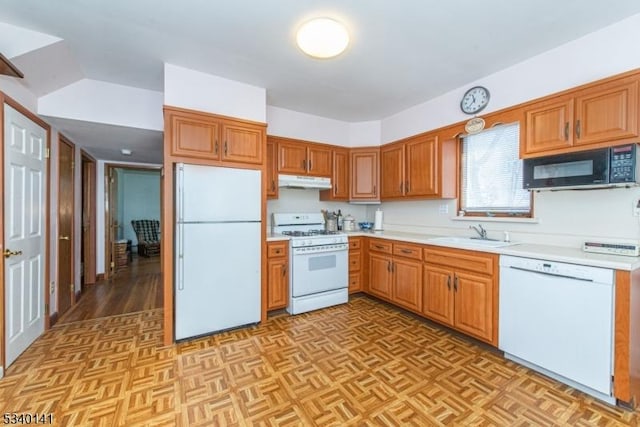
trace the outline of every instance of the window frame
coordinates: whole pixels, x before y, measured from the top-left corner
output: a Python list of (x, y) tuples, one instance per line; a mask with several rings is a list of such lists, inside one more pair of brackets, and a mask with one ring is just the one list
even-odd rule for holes
[[(463, 167), (464, 149), (464, 137), (471, 135), (462, 133), (457, 136), (458, 144), (458, 190), (457, 209), (458, 217), (493, 218), (534, 218), (534, 202), (533, 191), (529, 191), (529, 212), (518, 212), (514, 211), (510, 212), (500, 211), (465, 211), (462, 205), (464, 182)], [(524, 161), (520, 155), (521, 147), (520, 141), (522, 137), (521, 133), (523, 124), (518, 120), (505, 123), (494, 123), (491, 127), (483, 129), (483, 131), (489, 130), (497, 126), (506, 126), (515, 124), (519, 124), (518, 151), (520, 161)]]

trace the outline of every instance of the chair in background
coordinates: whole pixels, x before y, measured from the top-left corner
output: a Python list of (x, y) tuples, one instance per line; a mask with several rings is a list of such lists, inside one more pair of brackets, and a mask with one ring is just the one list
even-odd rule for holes
[(148, 257), (158, 255), (160, 254), (160, 224), (158, 220), (151, 220), (145, 219), (143, 220), (132, 220), (131, 223), (138, 241), (138, 255)]

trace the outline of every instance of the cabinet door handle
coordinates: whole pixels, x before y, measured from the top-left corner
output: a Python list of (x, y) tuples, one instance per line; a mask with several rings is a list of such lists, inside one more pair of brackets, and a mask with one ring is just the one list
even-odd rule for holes
[(404, 192), (403, 191), (403, 184), (401, 181), (399, 187), (400, 193)]
[(449, 274), (447, 277), (447, 284), (448, 290), (451, 290), (451, 277)]
[(310, 159), (308, 162), (308, 170), (311, 171), (312, 169), (312, 162)]
[(225, 141), (224, 146), (224, 151), (225, 157), (228, 153), (228, 145), (227, 141)]
[(375, 184), (373, 187), (373, 195), (375, 196), (377, 195), (377, 191), (376, 191), (377, 189)]
[(454, 291), (457, 292), (458, 290), (458, 279), (457, 275), (454, 275)]
[(214, 153), (217, 155), (218, 154), (219, 146), (218, 140), (216, 140), (215, 142), (214, 149)]
[(576, 135), (578, 139), (581, 137), (581, 125), (580, 120), (577, 120), (576, 125)]
[(568, 141), (569, 135), (569, 124), (568, 120), (565, 124), (564, 132), (565, 140), (566, 141)]
[(409, 183), (408, 179), (405, 183), (405, 191), (407, 194), (410, 190)]
[(391, 261), (388, 261), (387, 269), (390, 273), (391, 271)]
[(306, 171), (307, 169), (306, 164), (306, 160), (302, 160), (302, 168)]
[(271, 185), (272, 191), (275, 191), (275, 182), (273, 179)]
[(285, 277), (286, 275), (287, 270), (287, 266), (283, 266), (283, 272), (282, 276)]

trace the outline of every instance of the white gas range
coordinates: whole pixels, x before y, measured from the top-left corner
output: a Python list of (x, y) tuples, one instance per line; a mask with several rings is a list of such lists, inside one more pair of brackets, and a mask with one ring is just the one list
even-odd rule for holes
[(290, 260), (289, 299), (287, 311), (292, 314), (298, 314), (318, 309), (348, 302), (348, 238), (345, 234), (338, 232), (328, 232), (324, 230), (324, 216), (320, 213), (273, 213), (272, 218), (272, 232), (290, 236)]

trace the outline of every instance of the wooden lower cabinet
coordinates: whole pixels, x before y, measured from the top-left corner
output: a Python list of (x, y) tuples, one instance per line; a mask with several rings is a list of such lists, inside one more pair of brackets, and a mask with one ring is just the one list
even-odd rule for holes
[(267, 245), (267, 311), (272, 310), (286, 308), (288, 301), (289, 278), (288, 257), (288, 242), (283, 241), (277, 242), (268, 242)]
[(454, 303), (451, 291), (453, 284), (453, 270), (436, 266), (425, 264), (424, 269), (422, 302), (422, 311), (425, 316), (442, 323), (449, 325), (453, 325), (454, 321)]
[(392, 293), (391, 298), (393, 302), (405, 308), (415, 311), (420, 311), (421, 307), (422, 281), (422, 262), (394, 257), (392, 263)]
[(497, 281), (493, 271), (497, 271), (498, 255), (456, 249), (434, 248), (425, 248), (425, 261), (423, 279), (422, 312), (425, 316), (493, 345), (498, 345), (497, 329), (498, 293)]
[(349, 294), (363, 291), (362, 282), (362, 237), (349, 237), (349, 271), (348, 284)]
[(377, 253), (369, 253), (369, 285), (368, 289), (371, 294), (386, 299), (391, 299), (391, 256)]
[[(401, 243), (393, 243), (389, 241), (370, 239), (369, 244), (369, 293), (407, 309), (419, 312), (422, 304), (421, 298), (422, 290), (422, 267), (420, 246)], [(406, 256), (390, 255), (398, 253)], [(414, 259), (417, 255), (418, 259)]]

